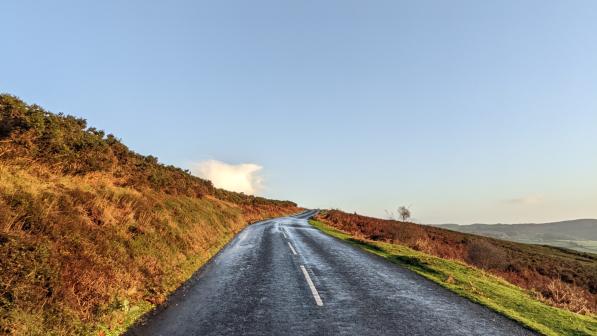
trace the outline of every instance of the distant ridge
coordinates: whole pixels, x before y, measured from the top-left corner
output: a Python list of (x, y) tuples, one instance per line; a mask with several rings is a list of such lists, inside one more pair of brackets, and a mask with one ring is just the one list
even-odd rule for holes
[(470, 233), (502, 239), (520, 242), (552, 245), (574, 249), (587, 252), (597, 253), (597, 219), (578, 219), (565, 221), (534, 224), (477, 224), (465, 225), (449, 224), (435, 225), (435, 226), (461, 232)]
[(441, 227), (464, 232), (478, 232), (482, 231), (491, 232), (500, 232), (507, 236), (515, 236), (523, 234), (550, 234), (559, 236), (563, 239), (584, 240), (597, 240), (597, 219), (578, 219), (556, 222), (542, 223), (512, 224), (476, 224), (466, 225), (448, 224), (438, 225)]

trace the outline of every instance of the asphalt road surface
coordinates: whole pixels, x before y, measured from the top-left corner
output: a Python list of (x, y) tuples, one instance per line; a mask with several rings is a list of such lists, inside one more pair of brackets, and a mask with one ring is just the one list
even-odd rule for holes
[(309, 211), (296, 216), (279, 218), (250, 225), (233, 239), (225, 248), (197, 273), (162, 306), (128, 331), (127, 335), (338, 335), (533, 335), (533, 333), (506, 318), (456, 295), (416, 274), (326, 235), (309, 225), (307, 219), (315, 212)]

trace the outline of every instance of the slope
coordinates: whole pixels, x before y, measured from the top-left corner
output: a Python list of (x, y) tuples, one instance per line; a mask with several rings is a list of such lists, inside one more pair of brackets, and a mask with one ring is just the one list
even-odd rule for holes
[(52, 114), (35, 105), (29, 105), (10, 95), (0, 95), (0, 334), (29, 335), (64, 335), (103, 332), (118, 333), (139, 316), (161, 302), (249, 222), (298, 211), (296, 204), (288, 201), (276, 201), (217, 189), (208, 181), (197, 178), (178, 168), (159, 164), (155, 157), (139, 155), (130, 150), (115, 137), (87, 126), (84, 120), (69, 116)]
[(597, 220), (593, 219), (579, 219), (575, 220), (538, 224), (478, 224), (466, 225), (446, 224), (437, 226), (452, 230), (470, 233), (520, 242), (539, 244), (544, 244), (569, 248), (585, 252), (597, 253)]

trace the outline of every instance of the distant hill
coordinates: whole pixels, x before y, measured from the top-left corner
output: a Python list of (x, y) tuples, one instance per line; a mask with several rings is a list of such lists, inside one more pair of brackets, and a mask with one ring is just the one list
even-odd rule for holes
[(544, 244), (565, 247), (588, 252), (597, 252), (597, 219), (579, 219), (566, 221), (537, 224), (480, 224), (464, 225), (450, 224), (436, 225), (439, 227), (461, 232), (471, 233), (495, 238), (527, 243)]

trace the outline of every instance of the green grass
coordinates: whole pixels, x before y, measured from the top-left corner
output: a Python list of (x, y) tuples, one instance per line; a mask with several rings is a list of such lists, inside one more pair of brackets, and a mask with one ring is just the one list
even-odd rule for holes
[(547, 244), (562, 247), (595, 254), (597, 253), (597, 241), (593, 240), (555, 240), (551, 241), (545, 242)]
[(577, 251), (586, 253), (597, 254), (597, 240), (569, 240), (559, 239), (553, 240), (539, 239), (527, 238), (525, 239), (514, 239), (510, 241), (513, 241), (528, 244), (559, 247)]
[(440, 258), (423, 253), (401, 245), (356, 239), (349, 235), (323, 223), (311, 220), (312, 225), (327, 234), (345, 241), (371, 253), (375, 254), (415, 272), (472, 301), (481, 304), (538, 332), (545, 335), (597, 335), (597, 319), (593, 316), (580, 315), (561, 309), (549, 306), (535, 299), (529, 292), (487, 273), (457, 261)]

